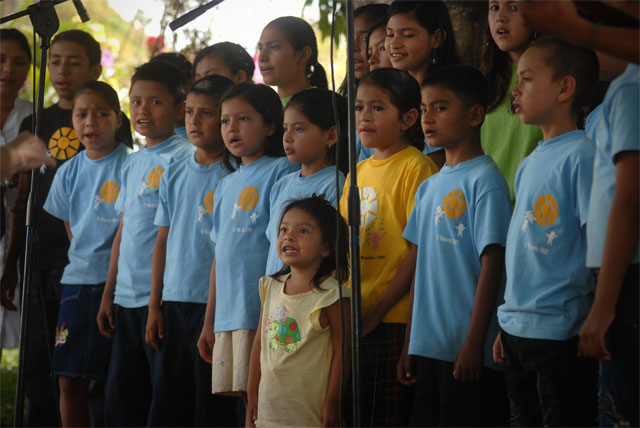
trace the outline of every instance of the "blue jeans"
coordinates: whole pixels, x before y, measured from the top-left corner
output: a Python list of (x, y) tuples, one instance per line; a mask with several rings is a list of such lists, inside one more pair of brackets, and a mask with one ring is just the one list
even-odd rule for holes
[(638, 263), (629, 267), (625, 277), (616, 307), (616, 315), (606, 334), (606, 345), (612, 357), (610, 361), (600, 361), (600, 394), (599, 421), (601, 426), (639, 426), (639, 367), (640, 362), (639, 351), (639, 294)]

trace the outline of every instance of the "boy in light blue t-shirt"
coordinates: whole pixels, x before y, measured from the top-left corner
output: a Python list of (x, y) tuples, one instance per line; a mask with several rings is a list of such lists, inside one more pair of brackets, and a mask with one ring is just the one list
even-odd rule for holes
[(236, 405), (235, 398), (211, 395), (211, 366), (199, 357), (197, 344), (204, 318), (209, 289), (210, 266), (214, 256), (214, 247), (209, 237), (213, 225), (214, 195), (220, 181), (232, 171), (223, 164), (224, 144), (220, 135), (219, 104), (223, 92), (234, 84), (223, 76), (211, 75), (196, 82), (188, 91), (185, 107), (186, 126), (191, 143), (197, 148), (194, 154), (171, 163), (160, 184), (159, 204), (154, 223), (159, 227), (153, 255), (149, 308), (146, 331), (146, 343), (155, 350), (152, 381), (153, 393), (148, 422), (149, 426), (190, 426), (235, 425), (234, 412), (228, 410)]
[(513, 91), (515, 109), (523, 123), (539, 125), (544, 135), (536, 149), (521, 162), (515, 178), (516, 203), (507, 239), (506, 256), (507, 283), (504, 303), (497, 309), (501, 331), (495, 343), (494, 358), (504, 366), (511, 405), (511, 421), (520, 426), (593, 426), (596, 422), (596, 366), (594, 361), (578, 357), (577, 348), (579, 329), (587, 314), (593, 298), (593, 283), (585, 265), (587, 215), (595, 152), (595, 146), (582, 130), (576, 129), (576, 119), (598, 78), (598, 60), (592, 51), (555, 38), (546, 38), (536, 41), (522, 56), (518, 64), (518, 83)]
[(104, 336), (114, 339), (106, 389), (105, 410), (105, 422), (111, 426), (146, 426), (151, 393), (151, 371), (154, 353), (145, 343), (145, 330), (148, 304), (151, 286), (151, 262), (157, 230), (153, 223), (158, 205), (158, 196), (162, 175), (172, 161), (185, 157), (194, 151), (185, 139), (174, 135), (175, 118), (183, 111), (187, 83), (182, 73), (172, 65), (157, 60), (138, 67), (132, 77), (130, 92), (131, 119), (136, 131), (146, 137), (146, 146), (129, 156), (123, 165), (121, 194), (115, 208), (123, 213), (112, 249), (109, 272), (97, 319), (100, 331)]
[[(505, 242), (510, 213), (508, 187), (498, 168), (491, 158), (483, 154), (480, 142), (480, 127), (484, 119), (487, 103), (487, 84), (481, 73), (472, 67), (453, 66), (434, 71), (427, 76), (421, 90), (422, 127), (429, 144), (445, 149), (446, 163), (440, 172), (424, 181), (416, 192), (416, 204), (402, 236), (413, 243), (411, 251), (417, 253), (417, 265), (412, 289), (413, 309), (408, 325), (403, 354), (398, 365), (399, 381), (406, 384), (417, 383), (411, 426), (501, 426), (508, 424), (508, 408), (502, 374), (491, 368), (491, 343), (497, 331), (495, 308), (501, 290)], [(417, 377), (412, 373), (411, 360), (417, 364)]]

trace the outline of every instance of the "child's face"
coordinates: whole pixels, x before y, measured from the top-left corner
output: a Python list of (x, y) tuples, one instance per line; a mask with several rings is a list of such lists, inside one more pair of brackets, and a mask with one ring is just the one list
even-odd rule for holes
[(266, 27), (262, 32), (258, 45), (259, 55), (259, 68), (265, 84), (272, 86), (282, 86), (296, 80), (302, 72), (304, 75), (306, 66), (311, 50), (307, 48), (300, 52), (295, 52), (293, 46), (289, 43), (280, 30), (274, 27)]
[(330, 130), (324, 130), (309, 121), (306, 116), (294, 107), (290, 107), (285, 110), (283, 128), (284, 126), (283, 146), (289, 162), (300, 163), (307, 165), (319, 165), (326, 166), (328, 162), (327, 155), (329, 148), (336, 142), (335, 137), (335, 133)]
[(453, 149), (469, 135), (470, 129), (471, 112), (454, 93), (446, 89), (436, 86), (428, 86), (421, 89), (421, 127), (430, 147), (440, 147), (444, 149)]
[(84, 91), (75, 98), (73, 109), (73, 114), (72, 118), (73, 126), (81, 142), (85, 147), (88, 156), (92, 159), (98, 159), (109, 153), (116, 147), (118, 143), (115, 138), (115, 134), (121, 123), (121, 115), (116, 113), (109, 105), (101, 95), (92, 91)]
[(195, 79), (196, 81), (204, 77), (211, 75), (219, 75), (233, 80), (233, 75), (231, 71), (227, 65), (216, 55), (208, 55), (201, 59), (198, 63), (195, 69)]
[(242, 158), (242, 163), (246, 165), (257, 160), (263, 156), (267, 136), (273, 135), (275, 131), (275, 125), (265, 123), (263, 118), (250, 104), (239, 97), (235, 97), (224, 101), (221, 107), (220, 124), (221, 122), (221, 133), (226, 147), (234, 156)]
[(421, 70), (427, 67), (430, 57), (432, 49), (440, 47), (441, 43), (435, 32), (432, 36), (410, 13), (398, 13), (389, 18), (386, 29), (385, 49), (394, 68), (409, 71)]
[(361, 139), (362, 144), (366, 147), (382, 150), (401, 141), (405, 131), (411, 126), (404, 120), (400, 118), (400, 114), (398, 108), (392, 103), (388, 94), (377, 86), (365, 83), (358, 88), (355, 106), (355, 110), (357, 131)]
[(296, 269), (318, 269), (324, 258), (328, 257), (330, 253), (323, 241), (320, 227), (314, 218), (306, 212), (298, 208), (292, 208), (284, 214), (280, 226), (278, 237), (276, 244), (278, 255), (285, 264)]
[(5, 94), (12, 99), (16, 97), (20, 89), (24, 83), (28, 73), (30, 65), (30, 59), (27, 53), (23, 49), (18, 42), (11, 40), (0, 40), (0, 91), (4, 99)]
[(131, 120), (135, 130), (146, 138), (148, 144), (154, 145), (163, 141), (173, 135), (176, 119), (181, 109), (181, 105), (174, 105), (174, 99), (163, 83), (154, 81), (138, 80), (132, 84), (129, 95), (130, 97), (130, 106)]
[(51, 82), (60, 98), (66, 100), (72, 100), (76, 90), (82, 85), (88, 81), (97, 79), (101, 72), (101, 66), (98, 64), (91, 66), (90, 61), (83, 46), (77, 43), (70, 41), (61, 40), (55, 42), (51, 45), (48, 65)]
[(369, 53), (369, 67), (370, 71), (380, 68), (391, 68), (393, 67), (385, 48), (386, 30), (384, 26), (380, 26), (374, 30), (369, 38), (368, 55)]
[(370, 20), (366, 17), (361, 15), (354, 19), (354, 32), (355, 36), (354, 45), (354, 75), (357, 80), (369, 73), (369, 65), (367, 61), (367, 45), (366, 40), (369, 28), (371, 24)]
[(206, 149), (211, 149), (222, 148), (223, 144), (220, 132), (219, 109), (218, 102), (213, 98), (204, 94), (189, 93), (186, 98), (185, 115), (185, 122), (188, 138), (195, 147)]
[(507, 0), (491, 0), (489, 3), (488, 22), (492, 38), (501, 51), (512, 53), (516, 56), (511, 58), (517, 60), (527, 47), (531, 39), (531, 33), (518, 9), (517, 1)]
[(556, 103), (561, 91), (561, 79), (553, 80), (553, 70), (545, 64), (545, 54), (543, 49), (537, 48), (530, 48), (523, 54), (518, 63), (518, 82), (512, 92), (514, 99), (513, 104), (515, 112), (519, 114), (521, 122), (528, 124), (544, 125), (557, 114)]

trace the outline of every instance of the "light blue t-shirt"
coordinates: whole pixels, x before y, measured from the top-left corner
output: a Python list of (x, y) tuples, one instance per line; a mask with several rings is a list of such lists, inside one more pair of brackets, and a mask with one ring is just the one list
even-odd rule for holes
[[(454, 362), (458, 352), (464, 343), (470, 324), (477, 284), (481, 270), (480, 257), (486, 247), (492, 244), (505, 245), (510, 216), (510, 204), (508, 187), (497, 166), (489, 156), (483, 155), (453, 166), (443, 166), (439, 173), (430, 177), (421, 184), (416, 194), (416, 204), (403, 234), (404, 238), (418, 246), (409, 354)], [(495, 309), (485, 340), (483, 365), (493, 366), (491, 348), (497, 333), (497, 323)], [(503, 298), (500, 292), (498, 302)]]
[(213, 226), (211, 232), (211, 239), (215, 244), (216, 264), (215, 268), (216, 286), (216, 302), (214, 328), (215, 332), (243, 329), (256, 329), (260, 311), (260, 303), (258, 281), (265, 273), (269, 242), (265, 234), (270, 216), (270, 197), (272, 188), (278, 179), (299, 169), (299, 164), (290, 163), (286, 157), (275, 158), (265, 156), (247, 166), (241, 165), (237, 171), (222, 179), (218, 186), (214, 199)]
[(207, 303), (211, 266), (214, 256), (214, 246), (209, 237), (213, 222), (214, 203), (213, 198), (220, 180), (230, 173), (220, 161), (210, 165), (196, 163), (195, 154), (171, 164), (165, 173), (160, 185), (159, 202), (154, 225), (170, 227), (167, 242), (165, 267), (164, 271), (162, 301)]
[(592, 181), (595, 146), (582, 130), (576, 130), (546, 141), (541, 141), (536, 149), (521, 162), (515, 178), (516, 202), (508, 234), (506, 252), (506, 265), (507, 283), (505, 293), (505, 303), (498, 308), (499, 325), (508, 333), (515, 336), (534, 339), (566, 340), (577, 335), (592, 303), (594, 285), (585, 265), (586, 249), (586, 231), (589, 197)]
[[(588, 267), (600, 267), (602, 262), (606, 233), (615, 187), (616, 168), (614, 162), (615, 156), (624, 151), (638, 151), (640, 147), (640, 128), (639, 124), (640, 110), (640, 66), (633, 64), (629, 64), (625, 72), (610, 84), (602, 104), (602, 117), (598, 130), (596, 142), (596, 154), (594, 164), (593, 185), (591, 191), (589, 211), (589, 220), (587, 226), (587, 255), (586, 262)], [(639, 244), (630, 263), (640, 263), (640, 244)]]
[(154, 224), (158, 203), (161, 178), (171, 162), (186, 157), (193, 152), (193, 146), (181, 137), (175, 135), (152, 148), (143, 148), (129, 155), (123, 166), (123, 183), (120, 196), (116, 204), (116, 209), (123, 213), (123, 226), (120, 246), (114, 303), (127, 308), (133, 308), (147, 306), (150, 294), (152, 256), (158, 229)]
[(174, 128), (174, 130), (175, 134), (181, 137), (186, 140), (190, 140), (188, 138), (187, 131), (185, 126), (180, 127)]
[[(340, 194), (336, 192), (336, 185), (335, 178), (336, 170), (335, 166), (330, 166), (308, 177), (301, 177), (299, 170), (279, 179), (273, 187), (271, 192), (270, 209), (270, 218), (266, 233), (270, 243), (266, 269), (266, 274), (270, 275), (276, 273), (284, 266), (277, 253), (276, 244), (282, 212), (288, 203), (294, 200), (312, 196), (314, 194), (321, 195), (335, 207), (340, 199)], [(343, 173), (339, 171), (339, 192), (344, 187), (345, 177)]]
[(91, 160), (84, 150), (60, 167), (55, 176), (43, 208), (52, 215), (69, 223), (73, 238), (68, 249), (69, 264), (65, 267), (61, 283), (73, 285), (100, 284), (106, 281), (109, 265), (112, 243), (120, 222), (120, 214), (114, 207), (120, 193), (122, 180), (120, 172), (130, 150), (123, 144), (119, 144), (110, 154), (98, 160)]
[(595, 142), (597, 138), (597, 134), (600, 122), (602, 118), (602, 103), (595, 108), (590, 112), (585, 121), (585, 132), (588, 138)]
[[(368, 148), (362, 145), (360, 138), (358, 134), (356, 134), (356, 147), (358, 151), (358, 162), (370, 158), (374, 153), (374, 148)], [(424, 142), (424, 147), (422, 152), (426, 155), (437, 152), (443, 149), (439, 147), (432, 147), (427, 143), (427, 139), (425, 137)]]

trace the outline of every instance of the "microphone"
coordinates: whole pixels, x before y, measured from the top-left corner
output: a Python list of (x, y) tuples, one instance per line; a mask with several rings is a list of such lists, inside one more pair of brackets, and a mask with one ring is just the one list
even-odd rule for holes
[(204, 13), (209, 9), (221, 3), (224, 0), (213, 0), (208, 3), (200, 6), (190, 11), (176, 19), (169, 24), (170, 30), (174, 31), (192, 21)]
[(86, 9), (83, 5), (81, 0), (72, 0), (72, 1), (79, 16), (82, 22), (86, 22), (90, 20), (90, 17)]

